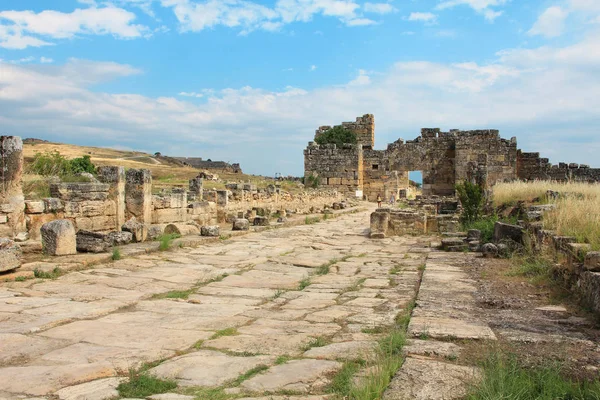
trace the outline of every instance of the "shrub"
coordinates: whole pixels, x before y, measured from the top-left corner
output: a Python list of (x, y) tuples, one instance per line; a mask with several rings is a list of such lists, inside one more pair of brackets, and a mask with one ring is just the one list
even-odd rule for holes
[(119, 248), (114, 248), (112, 252), (112, 260), (117, 261), (115, 260), (119, 260), (123, 257), (122, 256), (121, 252)]
[(316, 143), (320, 145), (327, 144), (336, 144), (339, 148), (344, 144), (357, 144), (357, 137), (355, 133), (347, 129), (342, 126), (337, 126), (330, 129), (318, 136), (315, 140)]
[(474, 184), (468, 181), (461, 182), (455, 186), (456, 191), (463, 208), (463, 212), (462, 216), (463, 222), (468, 223), (478, 220), (482, 211), (484, 203), (484, 192), (482, 187), (476, 184)]
[(311, 174), (306, 179), (305, 185), (312, 188), (317, 188), (319, 187), (321, 182), (321, 178), (319, 176)]
[(95, 173), (95, 167), (91, 161), (90, 155), (86, 155), (82, 157), (69, 160), (65, 157), (55, 150), (50, 152), (40, 153), (36, 153), (36, 154), (30, 168), (33, 173), (44, 176), (55, 176), (64, 177), (84, 172), (91, 173)]

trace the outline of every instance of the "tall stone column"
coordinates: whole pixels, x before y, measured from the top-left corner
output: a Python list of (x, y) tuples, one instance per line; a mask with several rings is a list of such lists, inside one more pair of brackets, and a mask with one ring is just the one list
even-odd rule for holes
[(152, 179), (150, 170), (144, 169), (131, 169), (126, 172), (125, 194), (126, 218), (134, 217), (140, 222), (148, 224), (152, 224)]
[(22, 188), (23, 162), (23, 144), (21, 138), (17, 136), (0, 136), (0, 237), (14, 237), (17, 233), (26, 231), (26, 225), (24, 211), (25, 206)]
[(114, 200), (116, 205), (116, 225), (115, 230), (119, 232), (126, 220), (125, 217), (126, 212), (125, 199), (125, 188), (126, 184), (125, 171), (124, 167), (120, 166), (106, 166), (97, 168), (97, 175), (102, 182), (110, 185), (109, 195), (109, 199)]

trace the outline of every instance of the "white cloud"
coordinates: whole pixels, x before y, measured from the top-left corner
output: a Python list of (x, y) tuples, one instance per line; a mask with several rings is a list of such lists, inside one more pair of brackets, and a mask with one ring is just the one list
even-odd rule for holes
[(55, 61), (51, 58), (43, 57), (44, 56), (40, 57), (40, 63), (45, 64), (52, 63)]
[[(296, 22), (308, 22), (318, 15), (336, 18), (348, 26), (363, 26), (375, 24), (374, 20), (365, 17), (359, 12), (362, 6), (351, 0), (277, 0), (273, 7), (264, 6), (255, 2), (244, 0), (205, 0), (198, 2), (193, 2), (189, 0), (160, 0), (162, 6), (171, 8), (179, 22), (181, 31), (191, 31), (196, 32), (222, 25), (227, 27), (240, 29), (242, 34), (246, 34), (258, 29), (270, 31), (280, 30), (284, 25)], [(365, 3), (362, 9), (366, 12), (384, 14), (394, 10), (392, 6), (386, 3)]]
[(504, 13), (493, 9), (490, 7), (496, 7), (503, 6), (511, 0), (441, 0), (436, 7), (437, 10), (442, 10), (462, 5), (471, 7), (475, 11), (483, 15), (485, 19), (492, 22)]
[(363, 5), (363, 9), (364, 11), (369, 13), (386, 14), (396, 11), (396, 10), (391, 4), (387, 3), (372, 3), (368, 2)]
[[(503, 137), (518, 136), (520, 147), (527, 151), (543, 151), (546, 156), (560, 155), (555, 161), (570, 161), (598, 165), (597, 155), (600, 145), (597, 135), (600, 83), (597, 71), (600, 66), (600, 54), (597, 50), (600, 34), (596, 32), (569, 46), (506, 50), (498, 53), (497, 60), (488, 64), (469, 62), (454, 64), (426, 62), (400, 62), (383, 71), (361, 71), (345, 85), (319, 87), (310, 91), (292, 87), (277, 92), (249, 87), (184, 92), (204, 95), (206, 101), (198, 102), (172, 97), (150, 97), (134, 94), (115, 94), (92, 91), (90, 86), (98, 82), (125, 77), (141, 72), (131, 66), (71, 59), (66, 65), (17, 65), (2, 63), (0, 78), (0, 119), (5, 133), (74, 142), (85, 136), (87, 142), (101, 144), (115, 143), (132, 148), (147, 148), (149, 143), (164, 154), (196, 156), (240, 162), (247, 172), (270, 174), (275, 171), (300, 175), (302, 171), (302, 151), (317, 126), (338, 123), (368, 112), (376, 115), (378, 149), (401, 136), (416, 137), (421, 126), (438, 126), (444, 128), (500, 128)], [(259, 153), (270, 157), (256, 157)]]
[(192, 92), (181, 92), (177, 94), (180, 96), (187, 97), (191, 97), (200, 98), (204, 97), (204, 94), (200, 93)]
[(438, 17), (434, 14), (429, 12), (412, 12), (407, 19), (410, 21), (418, 21), (428, 23), (435, 23)]
[(317, 66), (315, 65), (311, 65), (309, 69), (311, 72), (316, 70), (317, 68)]
[[(109, 34), (119, 38), (134, 38), (141, 37), (149, 28), (133, 23), (136, 18), (135, 14), (126, 10), (112, 6), (107, 6), (102, 8), (91, 7), (86, 9), (77, 9), (70, 13), (48, 10), (37, 13), (30, 11), (0, 11), (0, 46), (7, 48), (20, 49), (28, 47), (36, 47), (51, 44), (43, 40), (47, 38), (54, 39), (69, 39), (81, 34), (105, 35)], [(35, 37), (40, 35), (43, 39)]]
[(347, 26), (364, 26), (373, 25), (377, 23), (376, 21), (366, 18), (356, 18), (354, 19), (348, 20), (346, 23)]
[(539, 17), (532, 27), (528, 32), (529, 35), (539, 35), (550, 38), (561, 36), (565, 28), (565, 20), (569, 14), (568, 11), (557, 6), (553, 6), (546, 9)]

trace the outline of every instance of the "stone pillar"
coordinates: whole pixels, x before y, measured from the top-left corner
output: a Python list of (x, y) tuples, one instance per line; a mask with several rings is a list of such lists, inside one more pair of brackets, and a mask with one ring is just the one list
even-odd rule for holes
[(189, 182), (189, 192), (194, 196), (197, 201), (199, 201), (203, 200), (203, 179), (199, 177), (195, 177), (197, 178), (190, 179)]
[(129, 169), (126, 173), (125, 195), (126, 217), (128, 219), (134, 217), (140, 222), (148, 224), (152, 223), (152, 181), (151, 172), (146, 169)]
[(216, 200), (218, 206), (222, 207), (226, 207), (228, 204), (228, 190), (217, 190), (216, 193), (217, 193)]
[(121, 228), (126, 221), (125, 216), (125, 169), (121, 166), (105, 166), (97, 168), (97, 174), (101, 182), (110, 184), (109, 195), (109, 199), (115, 201), (116, 207), (116, 222), (115, 231), (121, 231)]
[(0, 236), (12, 238), (18, 233), (26, 231), (26, 227), (24, 210), (25, 206), (22, 188), (23, 162), (23, 144), (21, 138), (16, 136), (0, 136), (0, 161), (1, 165), (0, 176)]

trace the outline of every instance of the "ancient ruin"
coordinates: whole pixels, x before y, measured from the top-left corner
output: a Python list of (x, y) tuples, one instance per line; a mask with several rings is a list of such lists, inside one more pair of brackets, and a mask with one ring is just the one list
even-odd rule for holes
[[(340, 125), (357, 135), (357, 144), (347, 144), (339, 148), (334, 144), (319, 145), (312, 141), (304, 151), (305, 179), (316, 176), (321, 186), (335, 189), (352, 196), (363, 197), (373, 202), (379, 194), (387, 200), (392, 194), (399, 198), (405, 197), (409, 187), (409, 171), (421, 171), (423, 175), (422, 195), (453, 196), (455, 184), (465, 180), (476, 181), (488, 188), (502, 181), (544, 179), (560, 181), (574, 180), (589, 182), (600, 182), (600, 169), (584, 165), (560, 163), (553, 166), (547, 158), (540, 158), (539, 153), (522, 152), (518, 148), (515, 136), (509, 140), (501, 138), (497, 129), (462, 131), (454, 129), (444, 133), (438, 128), (432, 129), (424, 128), (416, 139), (406, 141), (399, 139), (384, 150), (375, 150), (375, 123), (373, 115), (367, 114), (351, 122), (344, 122)], [(316, 130), (315, 139), (332, 127), (323, 125)]]

